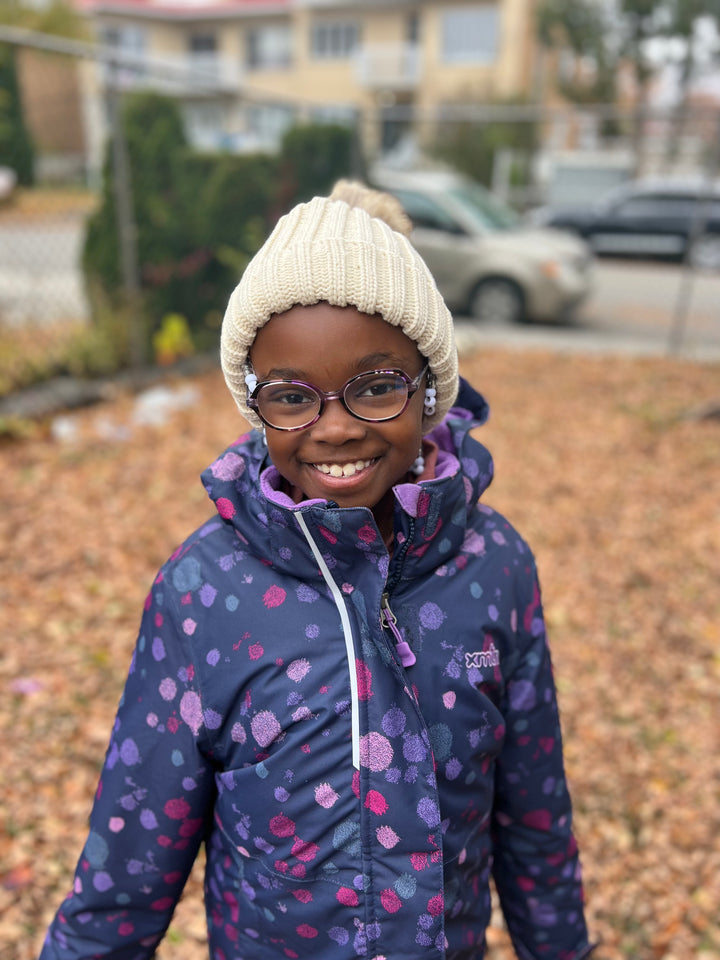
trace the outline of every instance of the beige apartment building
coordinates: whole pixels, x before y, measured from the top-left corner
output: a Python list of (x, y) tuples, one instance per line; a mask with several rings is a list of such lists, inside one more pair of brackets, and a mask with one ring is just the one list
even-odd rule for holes
[[(236, 150), (273, 149), (287, 126), (302, 119), (325, 119), (356, 123), (369, 157), (394, 146), (408, 133), (421, 140), (437, 133), (438, 120), (453, 108), (514, 98), (532, 98), (537, 44), (533, 24), (533, 0), (354, 0), (78, 0), (100, 41), (117, 49), (123, 62), (112, 74), (113, 82), (124, 88), (142, 87), (162, 90), (179, 99), (192, 143), (200, 147)], [(101, 82), (108, 83), (112, 75), (105, 67)]]

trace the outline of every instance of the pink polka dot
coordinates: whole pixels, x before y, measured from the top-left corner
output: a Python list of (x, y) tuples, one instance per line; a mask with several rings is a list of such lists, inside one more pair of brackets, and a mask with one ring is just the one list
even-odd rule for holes
[(263, 596), (263, 602), (267, 608), (274, 608), (279, 606), (286, 600), (286, 591), (281, 587), (277, 585), (273, 585), (267, 590)]
[(391, 764), (393, 757), (393, 749), (388, 739), (377, 732), (371, 732), (360, 739), (360, 762), (374, 772), (378, 772), (387, 769)]
[(308, 673), (311, 669), (311, 663), (306, 659), (302, 658), (294, 661), (289, 665), (286, 671), (287, 677), (296, 683), (299, 683)]
[(348, 887), (342, 887), (337, 891), (336, 898), (340, 903), (346, 906), (357, 906), (359, 902), (359, 898), (357, 892)]
[(229, 499), (220, 497), (216, 502), (218, 513), (225, 519), (231, 518), (235, 513), (235, 508), (233, 504)]
[(191, 809), (189, 804), (182, 798), (168, 800), (163, 808), (166, 815), (172, 819), (182, 819), (188, 816)]
[(318, 804), (326, 809), (330, 809), (335, 804), (339, 798), (338, 793), (333, 789), (329, 783), (323, 783), (315, 788), (315, 799)]
[(165, 897), (157, 900), (151, 903), (151, 909), (158, 911), (163, 911), (168, 909), (173, 906), (174, 902), (172, 897)]
[(124, 937), (129, 936), (133, 933), (135, 928), (132, 923), (128, 922), (121, 922), (118, 927), (118, 934)]
[(313, 901), (313, 896), (310, 890), (304, 889), (293, 891), (293, 895), (299, 902), (306, 903)]
[(203, 724), (202, 707), (200, 698), (196, 692), (187, 690), (183, 695), (180, 706), (180, 713), (182, 718), (188, 725), (193, 732), (196, 737), (200, 728)]
[(315, 928), (307, 924), (302, 924), (296, 928), (296, 931), (300, 937), (311, 939), (314, 938), (318, 935), (318, 930)]
[(373, 696), (372, 685), (372, 672), (362, 660), (356, 660), (356, 666), (358, 685), (358, 696), (361, 701), (367, 701)]
[(291, 837), (295, 832), (295, 822), (283, 814), (275, 815), (270, 821), (269, 827), (273, 835), (280, 837)]
[(387, 802), (382, 794), (374, 790), (369, 790), (365, 800), (365, 806), (377, 815), (381, 815), (387, 812), (388, 808)]
[(387, 849), (391, 849), (398, 843), (400, 839), (394, 830), (386, 825), (377, 829), (376, 834), (378, 840), (381, 845)]
[(416, 871), (422, 871), (428, 866), (428, 859), (427, 854), (421, 853), (414, 853), (410, 855), (411, 864)]
[(438, 916), (442, 914), (444, 907), (444, 900), (442, 894), (437, 894), (428, 900), (428, 912), (433, 916)]
[(377, 532), (374, 525), (366, 524), (358, 530), (358, 535), (361, 540), (366, 543), (373, 543), (377, 537)]
[(251, 660), (257, 660), (261, 658), (264, 653), (264, 649), (260, 643), (256, 643), (248, 646), (248, 654)]
[(383, 908), (389, 913), (395, 913), (399, 911), (402, 905), (401, 901), (397, 894), (392, 889), (386, 889), (381, 892), (380, 898)]
[(300, 860), (304, 862), (312, 861), (317, 855), (319, 851), (319, 846), (315, 843), (303, 841), (297, 836), (293, 843), (291, 853)]
[(522, 820), (524, 824), (537, 830), (548, 831), (551, 829), (552, 822), (551, 813), (547, 810), (542, 809), (540, 810), (530, 811), (523, 816)]

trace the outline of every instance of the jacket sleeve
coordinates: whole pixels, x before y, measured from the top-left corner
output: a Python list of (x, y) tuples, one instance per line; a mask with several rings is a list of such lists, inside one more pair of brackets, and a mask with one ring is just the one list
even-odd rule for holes
[(174, 615), (161, 573), (147, 598), (135, 652), (112, 732), (91, 815), (89, 833), (76, 870), (73, 887), (48, 930), (40, 960), (87, 960), (98, 957), (126, 960), (150, 958), (166, 930), (204, 836), (214, 798), (213, 773), (201, 740), (202, 709), (189, 648), (179, 616)]
[(584, 918), (582, 885), (577, 847), (572, 831), (571, 803), (565, 778), (558, 707), (536, 571), (533, 565), (519, 614), (517, 658), (506, 685), (502, 710), (505, 720), (506, 738), (496, 766), (495, 801), (493, 816), (494, 858), (493, 875), (514, 948), (520, 960), (580, 960), (591, 952)]

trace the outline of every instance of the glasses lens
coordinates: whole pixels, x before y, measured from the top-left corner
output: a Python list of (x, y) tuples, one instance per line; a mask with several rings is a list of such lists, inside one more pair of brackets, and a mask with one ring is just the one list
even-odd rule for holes
[(358, 377), (346, 386), (344, 396), (348, 408), (357, 416), (369, 420), (380, 420), (392, 418), (403, 411), (408, 395), (407, 382), (397, 374), (372, 372)]
[(320, 409), (321, 397), (309, 386), (295, 383), (278, 381), (264, 385), (260, 390), (257, 396), (258, 411), (267, 424), (280, 428), (297, 428), (311, 422)]

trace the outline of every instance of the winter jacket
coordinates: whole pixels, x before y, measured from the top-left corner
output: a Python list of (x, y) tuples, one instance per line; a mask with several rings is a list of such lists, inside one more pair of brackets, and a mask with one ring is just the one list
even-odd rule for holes
[(563, 765), (558, 714), (534, 561), (528, 547), (505, 519), (477, 500), (492, 478), (492, 459), (468, 432), (486, 418), (484, 399), (463, 383), (459, 404), (431, 436), (439, 448), (435, 480), (396, 486), (394, 551), (390, 557), (370, 511), (317, 500), (294, 503), (281, 489), (280, 479), (257, 432), (241, 437), (202, 476), (218, 514), (188, 538), (161, 570), (147, 599), (137, 645), (116, 720), (72, 892), (48, 932), (41, 960), (97, 957), (150, 958), (167, 927), (202, 840), (207, 850), (205, 893), (212, 960), (352, 960), (479, 960), (491, 911), (488, 883), (492, 872), (518, 956), (578, 960), (589, 952), (583, 913), (581, 884)]

